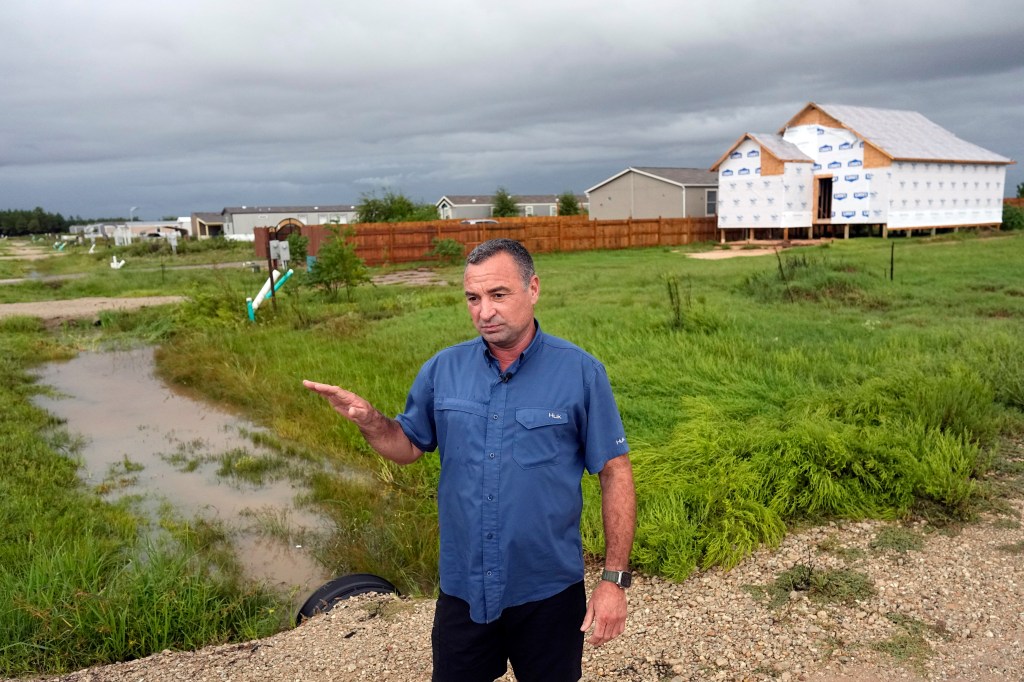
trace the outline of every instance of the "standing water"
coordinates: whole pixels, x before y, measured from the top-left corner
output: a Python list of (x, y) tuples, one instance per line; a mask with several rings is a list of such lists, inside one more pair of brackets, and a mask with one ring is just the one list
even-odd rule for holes
[[(83, 464), (82, 476), (89, 484), (106, 486), (111, 497), (126, 495), (140, 497), (148, 510), (155, 515), (162, 504), (169, 503), (184, 518), (202, 517), (230, 528), (238, 559), (248, 577), (294, 593), (293, 600), (314, 591), (329, 576), (302, 545), (286, 538), (266, 536), (253, 527), (255, 517), (283, 520), (298, 538), (304, 530), (315, 533), (325, 525), (317, 516), (296, 507), (293, 500), (300, 491), (286, 479), (255, 484), (218, 476), (210, 460), (224, 453), (244, 451), (254, 456), (267, 455), (241, 432), (258, 432), (259, 428), (229, 413), (175, 393), (155, 377), (153, 348), (82, 354), (67, 362), (47, 364), (39, 374), (39, 382), (56, 390), (58, 397), (37, 396), (34, 403), (66, 422), (67, 430), (84, 441), (78, 452)], [(182, 465), (189, 460), (199, 466)]]

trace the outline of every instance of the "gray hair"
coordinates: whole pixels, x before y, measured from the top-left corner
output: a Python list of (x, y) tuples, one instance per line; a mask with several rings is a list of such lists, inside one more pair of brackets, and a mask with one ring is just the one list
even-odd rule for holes
[(499, 238), (483, 242), (473, 249), (466, 259), (466, 265), (477, 265), (500, 253), (507, 253), (514, 259), (525, 287), (528, 287), (531, 280), (535, 273), (534, 263), (531, 255), (522, 243), (515, 240), (504, 238)]

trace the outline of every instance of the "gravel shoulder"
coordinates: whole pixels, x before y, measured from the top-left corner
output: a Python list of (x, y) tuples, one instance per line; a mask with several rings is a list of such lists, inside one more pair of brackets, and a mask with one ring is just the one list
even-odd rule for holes
[[(1024, 664), (1024, 568), (1021, 552), (1024, 536), (1018, 519), (1024, 511), (1022, 500), (1013, 500), (1010, 514), (985, 517), (953, 534), (929, 533), (921, 549), (902, 553), (871, 548), (880, 530), (893, 524), (874, 522), (834, 524), (790, 534), (778, 548), (760, 551), (731, 571), (709, 570), (678, 584), (638, 575), (629, 593), (630, 617), (625, 635), (601, 648), (585, 647), (584, 681), (789, 680), (863, 682), (881, 680), (1020, 680)], [(260, 641), (211, 647), (194, 652), (165, 652), (144, 659), (76, 672), (56, 679), (68, 682), (179, 682), (183, 680), (402, 680), (429, 680), (433, 600), (364, 595), (340, 603), (331, 611), (308, 620), (299, 627)], [(749, 587), (770, 585), (780, 573), (802, 562), (817, 569), (850, 568), (870, 576), (877, 594), (849, 605), (819, 604), (800, 592), (792, 592), (781, 606), (772, 608)]]

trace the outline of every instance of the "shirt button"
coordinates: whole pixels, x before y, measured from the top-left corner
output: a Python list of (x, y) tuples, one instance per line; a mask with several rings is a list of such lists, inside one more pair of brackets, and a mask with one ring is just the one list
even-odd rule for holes
[(491, 416), (493, 420), (497, 420), (499, 415), (495, 414)]
[(489, 453), (489, 455), (488, 455), (490, 459), (494, 459), (495, 457), (495, 453), (491, 452), (493, 453)]
[(492, 571), (487, 571), (486, 574), (487, 576), (491, 576), (492, 575)]
[(488, 533), (486, 536), (487, 539), (493, 539), (493, 533)]
[(487, 500), (490, 501), (494, 500), (493, 499), (493, 495), (489, 494), (487, 496)]

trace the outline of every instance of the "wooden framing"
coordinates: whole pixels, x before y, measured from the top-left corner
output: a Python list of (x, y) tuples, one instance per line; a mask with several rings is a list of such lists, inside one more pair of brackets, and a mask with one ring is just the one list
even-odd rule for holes
[[(823, 218), (818, 217), (820, 196), (821, 180), (828, 180), (830, 189), (835, 176), (832, 174), (822, 174), (813, 176), (812, 210), (813, 209), (811, 221), (812, 225), (821, 224), (832, 224), (831, 217)], [(829, 200), (831, 204), (831, 196)]]
[(762, 147), (760, 148), (761, 170), (761, 176), (768, 176), (783, 175), (785, 168), (785, 163), (773, 154), (772, 154)]
[(778, 134), (782, 134), (790, 127), (806, 125), (820, 125), (835, 128), (848, 128), (839, 121), (822, 111), (817, 105), (812, 102), (807, 105), (783, 127), (779, 129)]
[(871, 143), (866, 141), (864, 142), (864, 155), (863, 162), (865, 168), (876, 168), (891, 167), (893, 160), (892, 156), (881, 150)]

